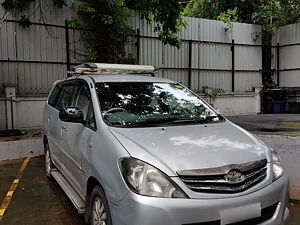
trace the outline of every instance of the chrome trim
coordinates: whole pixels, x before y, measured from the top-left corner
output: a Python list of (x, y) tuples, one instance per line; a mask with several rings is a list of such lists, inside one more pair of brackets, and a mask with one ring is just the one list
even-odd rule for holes
[(194, 170), (182, 171), (178, 171), (179, 177), (190, 189), (196, 192), (204, 192), (223, 193), (221, 192), (233, 193), (242, 192), (260, 182), (267, 177), (267, 159), (257, 161), (238, 165), (233, 164), (215, 168)]
[(235, 186), (231, 187), (227, 186), (216, 186), (213, 184), (212, 184), (209, 186), (200, 186), (186, 185), (191, 189), (197, 191), (205, 191), (224, 192), (231, 192), (233, 193), (242, 191), (264, 179), (267, 175), (265, 174), (266, 173), (262, 174), (253, 180), (250, 180), (243, 184), (239, 186)]
[(254, 176), (258, 174), (266, 171), (268, 169), (264, 167), (260, 169), (244, 176), (243, 177), (243, 178), (237, 181), (234, 181), (222, 179), (203, 179), (205, 180), (200, 179), (196, 180), (192, 178), (182, 178), (182, 181), (186, 183), (209, 183), (226, 184), (239, 184), (249, 180), (250, 179)]
[(180, 176), (207, 176), (222, 175), (226, 174), (231, 170), (235, 169), (240, 171), (243, 172), (247, 171), (261, 167), (265, 166), (267, 164), (267, 160), (265, 159), (257, 161), (256, 161), (243, 164), (232, 164), (214, 168), (199, 169), (193, 170), (181, 170), (177, 171), (177, 174)]

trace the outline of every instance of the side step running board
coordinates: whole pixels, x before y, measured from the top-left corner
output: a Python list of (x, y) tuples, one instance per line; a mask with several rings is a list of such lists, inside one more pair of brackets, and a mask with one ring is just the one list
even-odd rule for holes
[(74, 189), (62, 174), (57, 170), (54, 170), (50, 172), (54, 178), (58, 183), (70, 199), (76, 208), (79, 214), (84, 214), (85, 212), (85, 204), (83, 200)]

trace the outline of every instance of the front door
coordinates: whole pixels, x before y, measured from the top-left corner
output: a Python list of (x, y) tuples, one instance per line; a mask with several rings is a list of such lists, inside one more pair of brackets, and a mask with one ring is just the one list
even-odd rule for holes
[(91, 100), (89, 91), (86, 85), (83, 83), (77, 86), (75, 92), (73, 101), (72, 106), (78, 106), (82, 112), (84, 116), (85, 124), (78, 123), (62, 122), (62, 136), (61, 140), (63, 141), (62, 146), (66, 153), (65, 155), (68, 159), (67, 160), (66, 171), (66, 176), (70, 178), (70, 182), (76, 189), (82, 197), (84, 197), (83, 186), (84, 176), (84, 172), (82, 168), (82, 162), (83, 154), (89, 149), (91, 144), (90, 141), (93, 134), (94, 136), (95, 130), (94, 113)]

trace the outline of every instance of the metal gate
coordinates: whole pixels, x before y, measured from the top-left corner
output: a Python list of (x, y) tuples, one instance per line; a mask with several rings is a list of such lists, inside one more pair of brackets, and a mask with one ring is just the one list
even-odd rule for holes
[(267, 89), (262, 91), (262, 113), (267, 114), (291, 113), (300, 113), (300, 87), (294, 87), (296, 88), (288, 87), (290, 88), (271, 89)]

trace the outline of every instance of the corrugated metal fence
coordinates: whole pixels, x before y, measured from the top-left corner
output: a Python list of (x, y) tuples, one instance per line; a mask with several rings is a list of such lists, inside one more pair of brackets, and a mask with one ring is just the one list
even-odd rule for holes
[[(135, 15), (128, 21), (134, 28), (140, 31), (139, 37), (135, 37), (139, 43), (139, 64), (151, 64), (161, 69), (159, 75), (182, 83), (197, 91), (201, 91), (203, 86), (217, 88), (226, 92), (239, 92), (252, 91), (252, 87), (262, 85), (261, 67), (261, 41), (258, 37), (261, 31), (261, 27), (256, 25), (234, 23), (231, 31), (225, 31), (226, 23), (204, 19), (186, 18), (189, 25), (180, 35), (183, 40), (183, 45), (179, 50), (173, 47), (162, 45), (153, 31), (153, 25), (148, 24), (145, 20), (141, 18), (139, 13), (135, 11)], [(33, 5), (26, 14), (31, 14), (32, 25), (28, 28), (22, 28), (17, 22), (20, 16), (8, 15), (1, 24), (0, 33), (0, 93), (2, 93), (2, 83), (13, 83), (17, 85), (17, 96), (42, 96), (47, 94), (53, 82), (66, 76), (67, 65), (86, 61), (83, 56), (84, 48), (78, 30), (72, 29), (66, 29), (65, 20), (72, 18), (72, 9), (66, 8), (58, 9), (50, 5), (49, 1), (40, 1), (44, 6)], [(0, 19), (5, 15), (5, 11), (0, 5)]]
[(296, 23), (298, 24), (293, 24), (281, 27), (276, 30), (275, 35), (273, 39), (272, 66), (273, 70), (277, 72), (274, 75), (274, 79), (280, 87), (300, 87), (300, 23)]
[(7, 12), (0, 6), (0, 18), (5, 18), (0, 25), (0, 93), (3, 93), (2, 84), (8, 83), (17, 85), (17, 96), (40, 96), (47, 95), (52, 84), (56, 80), (65, 77), (68, 63), (75, 64), (84, 60), (80, 53), (83, 51), (83, 44), (80, 40), (80, 35), (78, 30), (65, 27), (65, 20), (71, 18), (72, 14), (70, 8), (65, 8), (59, 9), (53, 6), (51, 1), (40, 1), (42, 5), (33, 4), (27, 11), (26, 15), (32, 14), (31, 18), (32, 26), (24, 28), (18, 24), (19, 15), (14, 16), (11, 13), (5, 17)]
[(225, 31), (226, 26), (223, 22), (203, 19), (191, 18), (186, 18), (189, 25), (186, 30), (180, 32), (180, 37), (183, 41), (183, 45), (179, 50), (173, 47), (162, 45), (157, 38), (157, 34), (153, 32), (154, 27), (143, 20), (138, 12), (128, 21), (135, 29), (139, 30), (138, 39), (139, 44), (138, 53), (140, 64), (151, 64), (160, 69), (159, 75), (174, 80), (178, 81), (190, 87), (196, 91), (201, 91), (203, 86), (207, 86), (220, 89), (226, 92), (239, 92), (252, 91), (253, 87), (262, 86), (262, 77), (261, 73), (262, 65), (261, 38), (260, 40), (261, 26), (257, 25), (234, 23), (230, 31)]

